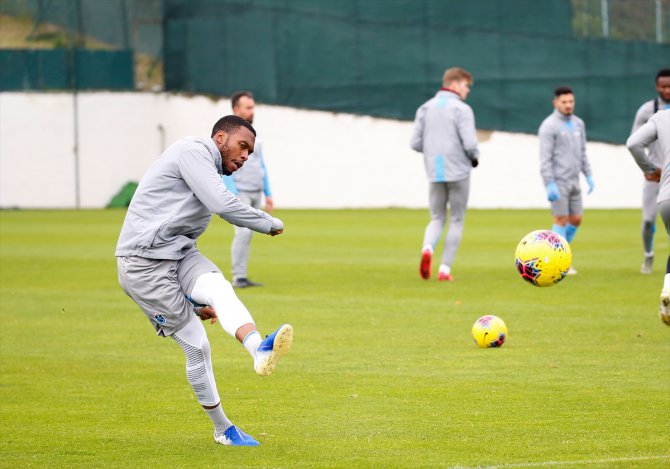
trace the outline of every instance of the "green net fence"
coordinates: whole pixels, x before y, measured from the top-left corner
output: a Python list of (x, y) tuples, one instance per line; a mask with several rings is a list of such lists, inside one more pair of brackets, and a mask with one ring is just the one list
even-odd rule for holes
[[(253, 91), (259, 101), (292, 106), (411, 120), (417, 107), (436, 92), (446, 67), (461, 66), (473, 72), (476, 83), (469, 98), (480, 128), (534, 133), (551, 108), (552, 90), (565, 83), (575, 90), (578, 114), (586, 121), (590, 139), (622, 143), (628, 134), (634, 112), (642, 102), (654, 96), (654, 76), (659, 68), (670, 66), (670, 44), (641, 36), (627, 37), (611, 24), (609, 37), (597, 36), (591, 25), (595, 13), (589, 0), (353, 0), (164, 0), (165, 44), (164, 64), (166, 89), (226, 95), (243, 88)], [(653, 30), (653, 23), (638, 25), (639, 31)], [(636, 5), (646, 2), (656, 9), (656, 0), (635, 0)], [(625, 5), (609, 0), (608, 7)]]

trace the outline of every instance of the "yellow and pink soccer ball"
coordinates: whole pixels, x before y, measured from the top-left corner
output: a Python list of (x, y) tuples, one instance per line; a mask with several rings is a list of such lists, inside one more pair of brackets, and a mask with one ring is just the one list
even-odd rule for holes
[(505, 342), (507, 335), (507, 327), (502, 319), (493, 315), (485, 315), (476, 320), (472, 328), (472, 334), (476, 344), (481, 348), (494, 348), (501, 347)]
[(516, 267), (522, 278), (533, 285), (543, 287), (552, 286), (560, 282), (567, 275), (572, 263), (572, 254), (568, 242), (561, 235), (549, 230), (538, 230), (530, 233), (521, 240), (516, 248), (515, 259)]

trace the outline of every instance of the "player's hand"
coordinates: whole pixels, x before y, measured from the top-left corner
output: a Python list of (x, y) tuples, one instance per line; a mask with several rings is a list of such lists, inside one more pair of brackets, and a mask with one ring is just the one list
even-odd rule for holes
[(588, 194), (591, 194), (593, 191), (595, 187), (595, 183), (591, 175), (587, 175), (589, 176), (586, 176), (586, 180), (589, 187)]
[(473, 168), (476, 168), (477, 167), (479, 163), (478, 159), (473, 159), (472, 161), (471, 159), (471, 164)]
[(211, 324), (213, 324), (217, 322), (218, 317), (213, 307), (207, 305), (196, 309), (201, 320), (205, 321), (209, 319)]
[(265, 210), (267, 213), (271, 213), (274, 208), (274, 205), (272, 197), (265, 196)]
[(552, 202), (556, 201), (560, 199), (560, 191), (557, 185), (553, 180), (546, 184), (547, 196), (548, 201)]
[(272, 236), (276, 236), (282, 234), (284, 230), (282, 229), (278, 230), (274, 230), (269, 233), (271, 237)]
[(661, 171), (660, 168), (656, 168), (653, 172), (648, 173), (644, 173), (644, 176), (646, 180), (656, 182), (660, 182)]

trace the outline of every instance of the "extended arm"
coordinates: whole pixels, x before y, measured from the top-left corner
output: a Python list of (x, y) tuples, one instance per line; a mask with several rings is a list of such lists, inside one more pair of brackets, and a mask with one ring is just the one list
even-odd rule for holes
[(240, 201), (235, 195), (228, 191), (212, 163), (209, 155), (203, 152), (193, 151), (183, 154), (178, 163), (181, 174), (186, 183), (210, 212), (214, 213), (234, 225), (248, 228), (255, 231), (269, 234), (283, 231), (283, 223), (278, 219), (274, 218), (268, 214), (247, 205)]

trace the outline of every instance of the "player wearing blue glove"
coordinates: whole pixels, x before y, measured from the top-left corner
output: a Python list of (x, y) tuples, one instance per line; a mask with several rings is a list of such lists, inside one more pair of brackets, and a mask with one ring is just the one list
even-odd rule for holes
[[(584, 123), (581, 119), (573, 114), (575, 102), (573, 91), (565, 85), (555, 89), (553, 103), (555, 110), (542, 123), (539, 129), (541, 172), (554, 219), (552, 230), (566, 238), (571, 243), (582, 220), (583, 210), (579, 174), (585, 174), (589, 195), (593, 192), (595, 186), (586, 152), (586, 133)], [(577, 273), (571, 266), (570, 273)]]

